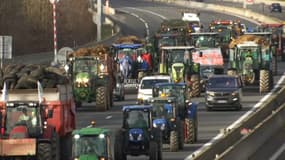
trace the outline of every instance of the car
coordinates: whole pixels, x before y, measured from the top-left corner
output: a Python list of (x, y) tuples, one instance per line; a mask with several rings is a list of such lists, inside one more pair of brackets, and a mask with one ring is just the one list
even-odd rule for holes
[(270, 12), (280, 12), (281, 13), (282, 12), (282, 8), (280, 4), (281, 3), (272, 3), (270, 7)]
[(146, 76), (142, 78), (138, 87), (137, 104), (147, 104), (149, 100), (149, 99), (153, 97), (152, 90), (152, 89), (156, 83), (170, 82), (172, 81), (170, 76), (168, 75), (154, 75), (150, 76)]
[(208, 111), (212, 110), (214, 108), (224, 108), (228, 109), (229, 108), (233, 108), (237, 110), (241, 110), (242, 108), (242, 103), (241, 105), (242, 99), (242, 92), (243, 84), (240, 76), (234, 75), (214, 75), (208, 78), (206, 85), (206, 90), (205, 97), (206, 107)]
[(247, 32), (247, 28), (245, 24), (242, 23), (241, 25), (241, 29), (242, 33), (243, 33)]

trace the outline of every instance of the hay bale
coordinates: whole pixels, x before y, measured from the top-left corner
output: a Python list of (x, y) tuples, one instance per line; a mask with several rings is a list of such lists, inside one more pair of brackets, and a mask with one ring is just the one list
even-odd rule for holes
[(139, 44), (144, 43), (144, 41), (135, 36), (131, 35), (129, 36), (121, 37), (116, 40), (115, 43), (120, 44)]
[(238, 38), (232, 40), (229, 45), (229, 48), (233, 48), (238, 44), (244, 43), (244, 42), (248, 41), (252, 41), (258, 44), (262, 45), (266, 47), (269, 46), (269, 42), (263, 37), (254, 35), (241, 35), (243, 36), (239, 36)]

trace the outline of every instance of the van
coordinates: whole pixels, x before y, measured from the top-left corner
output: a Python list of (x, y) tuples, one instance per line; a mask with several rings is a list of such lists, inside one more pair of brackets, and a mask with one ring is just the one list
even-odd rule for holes
[(142, 78), (138, 87), (137, 103), (140, 104), (147, 104), (149, 99), (153, 97), (152, 93), (152, 89), (154, 86), (154, 85), (158, 83), (171, 82), (171, 77), (168, 75), (155, 75), (153, 76), (146, 76)]

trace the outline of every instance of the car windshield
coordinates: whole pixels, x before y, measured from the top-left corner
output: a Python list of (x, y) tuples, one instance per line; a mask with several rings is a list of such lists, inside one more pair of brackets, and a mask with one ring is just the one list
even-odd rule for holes
[(169, 119), (173, 117), (173, 109), (172, 104), (168, 104), (167, 101), (154, 101), (156, 102), (152, 103), (153, 113), (153, 118), (156, 119), (163, 119), (161, 118)]
[(73, 139), (74, 143), (73, 144), (73, 153), (74, 157), (79, 157), (84, 155), (105, 156), (106, 156), (107, 151), (105, 150), (107, 149), (106, 144), (106, 137), (101, 136), (97, 135), (94, 135), (90, 136), (79, 136)]
[(157, 83), (165, 83), (170, 81), (167, 79), (144, 79), (146, 80), (142, 80), (141, 89), (152, 89), (153, 86)]
[(209, 66), (201, 66), (200, 69), (201, 77), (204, 79), (206, 79), (214, 74), (215, 74), (215, 69), (213, 67)]
[(149, 128), (149, 113), (148, 111), (138, 110), (132, 110), (125, 113), (127, 114), (127, 118), (126, 120), (128, 127), (129, 128)]
[(28, 127), (26, 128), (30, 131), (31, 131), (37, 126), (38, 122), (37, 113), (37, 109), (33, 107), (29, 107), (26, 105), (20, 105), (16, 107), (8, 107), (7, 110), (6, 126), (6, 134), (9, 134), (14, 127), (18, 125), (23, 126), (23, 125)]
[(209, 78), (207, 85), (208, 88), (236, 88), (238, 87), (237, 80), (236, 78), (232, 77), (211, 77), (213, 78)]

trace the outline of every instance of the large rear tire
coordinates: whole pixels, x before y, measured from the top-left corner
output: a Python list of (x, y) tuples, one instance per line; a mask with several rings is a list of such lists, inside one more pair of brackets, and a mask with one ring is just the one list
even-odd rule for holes
[(54, 160), (60, 160), (60, 146), (59, 137), (58, 135), (54, 130), (51, 141), (52, 147), (52, 154), (53, 152), (52, 157)]
[(37, 160), (53, 160), (52, 153), (52, 145), (49, 143), (40, 143), (38, 144), (37, 153)]
[(150, 145), (149, 152), (149, 160), (158, 160), (159, 159), (158, 144), (155, 142), (151, 141), (149, 147)]
[(115, 136), (114, 151), (114, 159), (117, 160), (125, 160), (127, 159), (126, 155), (123, 150), (124, 148), (124, 144), (122, 143), (124, 143), (123, 139), (122, 135), (123, 136), (122, 132), (118, 131)]
[(61, 157), (60, 155), (61, 159), (60, 157), (61, 160), (71, 159), (72, 155), (72, 136), (71, 132), (69, 133), (67, 133), (64, 137), (63, 135), (60, 139), (60, 151), (61, 155), (60, 153)]
[(200, 78), (200, 76), (196, 74), (194, 75), (192, 75), (191, 78), (192, 85), (191, 90), (191, 97), (199, 97), (201, 93)]
[(194, 123), (192, 119), (186, 118), (185, 121), (185, 133), (184, 138), (185, 136), (184, 141), (184, 143), (188, 144), (190, 143), (194, 143), (195, 141), (195, 127)]
[(260, 93), (269, 92), (271, 88), (271, 82), (272, 80), (270, 78), (270, 71), (266, 70), (260, 70), (260, 74), (259, 85), (259, 89)]
[(179, 131), (179, 150), (183, 150), (184, 146), (184, 128), (185, 124), (184, 126), (184, 121), (180, 121), (178, 125), (179, 125), (179, 129), (178, 127)]
[(110, 104), (111, 103), (107, 101), (111, 98), (109, 98), (110, 93), (109, 95), (108, 92), (107, 87), (103, 86), (101, 86), (97, 88), (96, 91), (96, 110), (99, 111), (105, 111), (107, 110), (109, 106), (108, 103)]
[(171, 131), (170, 134), (170, 151), (173, 152), (177, 152), (179, 147), (179, 141), (178, 143), (179, 139), (179, 136), (177, 131)]

